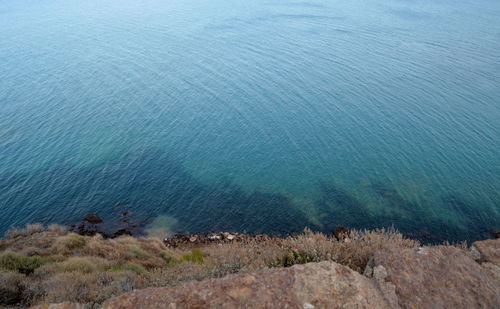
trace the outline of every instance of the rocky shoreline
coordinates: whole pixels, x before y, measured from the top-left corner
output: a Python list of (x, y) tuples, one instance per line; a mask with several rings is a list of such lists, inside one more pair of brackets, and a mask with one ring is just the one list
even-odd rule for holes
[[(146, 233), (140, 223), (133, 219), (130, 211), (123, 211), (113, 220), (105, 221), (95, 213), (88, 213), (81, 222), (77, 224), (69, 224), (69, 230), (78, 234), (88, 236), (99, 234), (106, 238), (114, 238), (125, 235), (134, 236), (144, 236)], [(219, 232), (215, 233), (192, 234), (178, 233), (165, 237), (164, 241), (166, 245), (173, 248), (182, 247), (186, 247), (216, 243), (255, 241), (265, 241), (273, 238), (278, 239), (283, 237), (264, 234), (242, 234), (234, 232)], [(446, 239), (433, 235), (423, 228), (413, 233), (404, 234), (405, 237), (419, 240), (425, 243), (434, 244), (444, 243)], [(347, 236), (350, 230), (344, 226), (339, 226), (331, 231), (332, 236), (340, 240)], [(500, 238), (500, 230), (490, 230), (491, 237), (496, 239)]]
[(123, 213), (117, 222), (106, 221), (95, 214), (88, 214), (81, 223), (70, 226), (70, 230), (63, 226), (34, 224), (11, 230), (0, 242), (0, 307), (10, 308), (97, 309), (166, 308), (301, 308), (500, 308), (500, 238), (475, 241), (472, 245), (460, 244), (423, 245), (418, 240), (410, 239), (393, 229), (361, 231), (338, 227), (330, 234), (317, 233), (307, 229), (301, 234), (285, 236), (254, 235), (225, 232), (190, 235), (176, 234), (164, 238), (144, 237), (140, 225), (129, 217), (130, 213)]

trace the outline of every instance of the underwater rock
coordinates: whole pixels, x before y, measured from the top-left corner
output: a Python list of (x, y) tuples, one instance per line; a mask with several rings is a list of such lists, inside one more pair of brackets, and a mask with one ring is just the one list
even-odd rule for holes
[(73, 224), (69, 225), (69, 230), (78, 234), (86, 236), (92, 236), (100, 233), (105, 238), (115, 238), (123, 235), (136, 236), (144, 235), (144, 232), (139, 223), (127, 217), (126, 218), (120, 217), (114, 220), (110, 219), (105, 221), (95, 214), (87, 214), (79, 224)]
[(97, 214), (93, 213), (90, 213), (85, 216), (84, 220), (90, 223), (97, 224), (102, 223), (103, 221)]

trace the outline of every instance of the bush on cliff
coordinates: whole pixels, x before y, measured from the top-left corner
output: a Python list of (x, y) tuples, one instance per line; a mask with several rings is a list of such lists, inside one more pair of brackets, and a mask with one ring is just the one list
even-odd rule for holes
[(185, 254), (181, 257), (181, 261), (189, 262), (193, 263), (204, 264), (204, 259), (203, 254), (199, 248), (192, 250), (192, 252), (187, 254)]
[(340, 263), (360, 272), (364, 269), (371, 255), (377, 250), (385, 248), (405, 248), (419, 246), (418, 242), (403, 238), (401, 234), (393, 230), (384, 230), (357, 232), (353, 230), (344, 240), (340, 241), (333, 237), (307, 230), (303, 234), (284, 238), (273, 237), (255, 238), (249, 237), (240, 242), (206, 243), (200, 248), (189, 243), (175, 249), (167, 248), (162, 240), (154, 238), (137, 238), (129, 236), (123, 236), (113, 239), (104, 239), (101, 235), (85, 236), (67, 232), (63, 227), (53, 226), (46, 229), (37, 224), (9, 233), (9, 237), (0, 241), (0, 281), (9, 282), (9, 286), (5, 283), (0, 283), (0, 305), (31, 305), (69, 301), (84, 303), (100, 303), (109, 298), (131, 290), (148, 287), (171, 286), (189, 281), (223, 277), (229, 274), (251, 272), (270, 267), (284, 267), (311, 262), (330, 260)]
[(22, 254), (7, 251), (0, 254), (0, 269), (5, 270), (15, 271), (24, 274), (30, 274), (34, 272), (34, 270), (38, 268), (44, 264), (48, 262), (48, 259), (38, 256), (26, 256)]

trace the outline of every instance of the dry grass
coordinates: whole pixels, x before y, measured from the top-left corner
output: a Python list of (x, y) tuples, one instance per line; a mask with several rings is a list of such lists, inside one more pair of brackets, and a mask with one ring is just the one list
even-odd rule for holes
[(34, 223), (36, 224), (29, 224), (24, 228), (15, 228), (11, 229), (6, 233), (6, 237), (11, 239), (19, 237), (31, 236), (30, 235), (44, 231), (44, 226), (38, 223)]
[(154, 238), (137, 238), (125, 236), (114, 239), (104, 239), (98, 235), (91, 237), (69, 233), (61, 226), (51, 226), (45, 229), (39, 225), (30, 225), (25, 228), (9, 232), (7, 238), (0, 241), (0, 306), (17, 305), (27, 306), (43, 303), (70, 301), (85, 303), (99, 303), (110, 297), (135, 289), (153, 286), (172, 286), (188, 281), (222, 277), (228, 274), (250, 272), (270, 267), (284, 267), (299, 263), (331, 260), (348, 266), (357, 271), (362, 272), (373, 253), (377, 250), (388, 248), (404, 248), (420, 246), (418, 242), (404, 238), (395, 230), (385, 230), (353, 232), (343, 241), (318, 233), (306, 229), (302, 235), (281, 238), (249, 239), (245, 242), (204, 245), (202, 248), (168, 249), (161, 240)]
[(421, 245), (418, 241), (405, 238), (400, 233), (393, 229), (382, 229), (370, 231), (352, 231), (347, 238), (342, 241), (338, 241), (321, 233), (315, 233), (306, 229), (303, 235), (287, 238), (284, 243), (284, 246), (293, 252), (298, 253), (299, 258), (305, 259), (309, 262), (315, 262), (327, 260), (331, 260), (351, 268), (352, 269), (362, 273), (372, 255), (378, 250), (397, 248), (414, 248)]

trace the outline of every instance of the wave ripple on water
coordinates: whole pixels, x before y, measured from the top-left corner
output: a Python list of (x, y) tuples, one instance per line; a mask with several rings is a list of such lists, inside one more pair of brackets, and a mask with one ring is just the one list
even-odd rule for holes
[(131, 209), (146, 222), (165, 215), (174, 218), (178, 229), (196, 232), (221, 229), (254, 232), (288, 233), (301, 230), (305, 225), (326, 231), (340, 224), (360, 228), (393, 225), (405, 232), (415, 233), (422, 229), (446, 239), (475, 239), (485, 237), (490, 229), (500, 228), (500, 92), (498, 51), (500, 47), (500, 4), (495, 1), (351, 1), (347, 2), (289, 1), (190, 1), (28, 1), (0, 1), (0, 208), (2, 212), (0, 231), (29, 222), (70, 222), (91, 211), (110, 217), (116, 204)]

